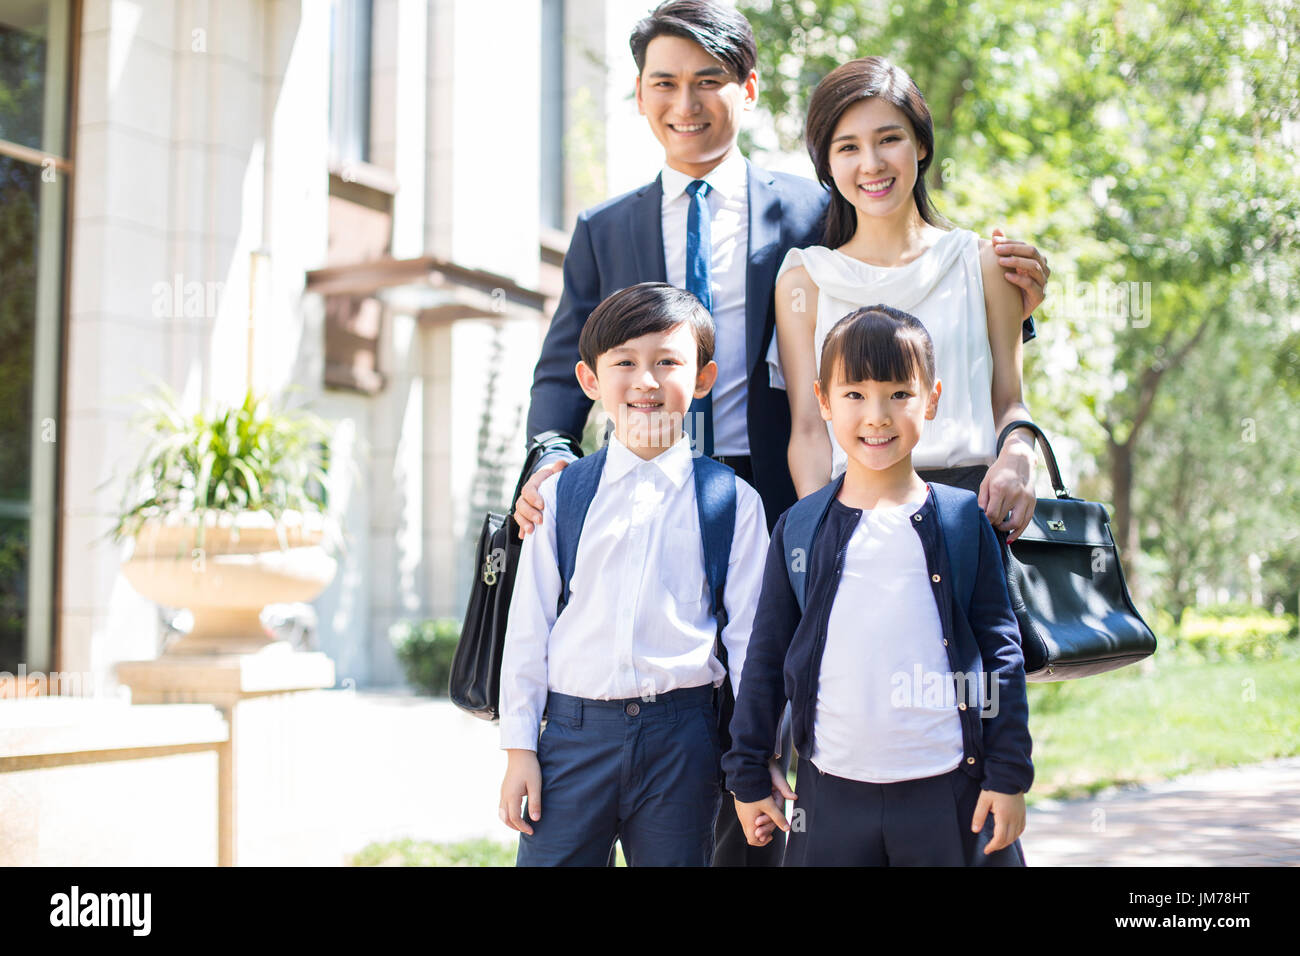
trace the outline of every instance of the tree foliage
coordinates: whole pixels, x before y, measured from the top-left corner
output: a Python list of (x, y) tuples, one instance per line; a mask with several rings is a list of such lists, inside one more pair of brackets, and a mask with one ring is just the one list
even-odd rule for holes
[(907, 69), (927, 98), (937, 131), (932, 187), (940, 213), (986, 236), (998, 224), (1044, 249), (1054, 271), (1037, 341), (1025, 349), (1029, 407), (1072, 459), (1083, 493), (1111, 503), (1117, 538), (1148, 601), (1179, 611), (1202, 589), (1225, 588), (1249, 596), (1266, 580), (1265, 597), (1289, 594), (1275, 570), (1300, 567), (1300, 503), (1295, 492), (1300, 430), (1295, 414), (1300, 356), (1298, 302), (1300, 187), (1295, 158), (1300, 135), (1300, 17), (1291, 2), (1244, 0), (1234, 3), (1112, 0), (1084, 3), (930, 0), (906, 5), (875, 0), (757, 0), (741, 6), (756, 28), (763, 100), (785, 149), (801, 149), (802, 118), (811, 89), (834, 66), (854, 56), (883, 55)]

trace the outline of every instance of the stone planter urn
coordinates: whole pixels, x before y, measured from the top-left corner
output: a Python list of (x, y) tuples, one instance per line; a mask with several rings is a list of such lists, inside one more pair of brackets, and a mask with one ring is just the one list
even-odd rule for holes
[(279, 642), (265, 631), (259, 617), (266, 604), (311, 601), (329, 585), (337, 571), (337, 562), (324, 544), (327, 533), (325, 519), (318, 514), (285, 513), (278, 525), (267, 512), (256, 511), (208, 517), (203, 527), (175, 518), (150, 518), (137, 531), (122, 573), (140, 594), (164, 606), (189, 609), (193, 615), (193, 629), (170, 644), (163, 656), (238, 654), (262, 651)]

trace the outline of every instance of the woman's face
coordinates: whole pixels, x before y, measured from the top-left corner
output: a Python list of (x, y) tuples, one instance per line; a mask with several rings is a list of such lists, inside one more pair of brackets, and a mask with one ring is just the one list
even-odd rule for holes
[(912, 125), (902, 110), (880, 97), (872, 97), (853, 104), (842, 115), (832, 135), (828, 159), (832, 177), (840, 194), (863, 215), (875, 217), (893, 217), (916, 209), (912, 191), (918, 176), (918, 162), (926, 157), (925, 149), (918, 144)]

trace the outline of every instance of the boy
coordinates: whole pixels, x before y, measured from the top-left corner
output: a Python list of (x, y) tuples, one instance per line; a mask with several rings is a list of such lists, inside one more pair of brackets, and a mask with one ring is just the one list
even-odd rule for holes
[[(934, 419), (940, 394), (930, 337), (918, 319), (886, 306), (870, 306), (846, 316), (827, 334), (816, 392), (822, 412), (849, 457), (845, 474), (784, 512), (773, 530), (756, 620), (731, 729), (734, 743), (723, 761), (738, 816), (751, 844), (767, 841), (754, 824), (765, 815), (789, 833), (785, 865), (1025, 865), (1017, 839), (1025, 824), (1024, 793), (1033, 781), (1023, 662), (996, 535), (971, 491), (921, 481), (910, 460), (926, 420)], [(787, 687), (792, 687), (793, 738), (800, 755), (797, 784), (799, 824), (791, 829), (772, 795), (767, 762)]]
[[(606, 448), (545, 481), (540, 489), (552, 518), (524, 542), (512, 596), (501, 673), (501, 747), (509, 752), (500, 805), (501, 820), (521, 833), (517, 865), (605, 865), (618, 838), (629, 865), (709, 865), (720, 799), (720, 745), (714, 690), (727, 678), (736, 691), (762, 575), (756, 556), (766, 547), (768, 526), (758, 493), (722, 464), (696, 457), (681, 425), (692, 399), (709, 392), (716, 376), (712, 319), (694, 295), (661, 283), (643, 283), (613, 294), (595, 309), (583, 328), (576, 374), (587, 397), (600, 401), (615, 426)], [(734, 488), (734, 529), (726, 567), (721, 634), (709, 599), (698, 486), (706, 473)], [(599, 466), (598, 481), (585, 516), (565, 512), (562, 482), (588, 473)], [(578, 535), (567, 600), (560, 570), (564, 537)], [(726, 668), (714, 650), (718, 637), (725, 650)], [(548, 721), (538, 737), (544, 708)]]

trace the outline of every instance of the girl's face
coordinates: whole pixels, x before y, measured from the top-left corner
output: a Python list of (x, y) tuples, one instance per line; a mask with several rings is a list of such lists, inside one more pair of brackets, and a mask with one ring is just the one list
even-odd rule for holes
[(899, 108), (879, 97), (870, 97), (849, 107), (841, 117), (832, 135), (829, 156), (830, 172), (840, 194), (859, 211), (859, 216), (892, 217), (909, 213), (916, 209), (912, 191), (918, 176), (918, 162), (926, 157), (925, 148), (918, 143), (910, 121)]
[(818, 399), (822, 418), (830, 422), (836, 439), (850, 460), (870, 471), (879, 472), (911, 468), (911, 453), (922, 437), (924, 422), (935, 418), (941, 389), (939, 381), (927, 388), (914, 371), (908, 382), (865, 381), (849, 382), (844, 379), (845, 370), (842, 358), (837, 364), (828, 395), (822, 393), (819, 382), (814, 382), (814, 390)]

